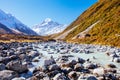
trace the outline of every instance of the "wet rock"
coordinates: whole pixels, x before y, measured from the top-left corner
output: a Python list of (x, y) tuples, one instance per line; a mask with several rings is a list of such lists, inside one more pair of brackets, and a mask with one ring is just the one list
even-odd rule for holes
[(16, 72), (8, 70), (2, 70), (4, 71), (0, 71), (0, 80), (11, 80), (16, 77), (18, 77), (18, 74)]
[(56, 75), (55, 76), (53, 79), (54, 80), (67, 80), (66, 76), (63, 74), (59, 73)]
[(1, 63), (0, 64), (0, 71), (5, 70), (5, 66), (6, 68), (5, 64)]
[(15, 71), (19, 73), (27, 72), (28, 71), (27, 64), (23, 64), (19, 61), (12, 61), (10, 62), (6, 65), (7, 69)]

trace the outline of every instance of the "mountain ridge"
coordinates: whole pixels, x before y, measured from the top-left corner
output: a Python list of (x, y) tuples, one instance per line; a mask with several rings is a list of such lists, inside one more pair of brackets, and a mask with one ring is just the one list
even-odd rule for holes
[[(0, 11), (0, 23), (4, 25), (10, 29), (12, 30), (13, 28), (15, 32), (15, 30), (16, 30), (22, 33), (22, 34), (29, 35), (37, 35), (37, 33), (35, 32), (27, 26), (25, 25), (17, 19), (15, 19), (17, 18), (11, 15), (13, 14), (8, 14), (1, 10)], [(16, 33), (17, 33), (17, 32), (16, 31)]]

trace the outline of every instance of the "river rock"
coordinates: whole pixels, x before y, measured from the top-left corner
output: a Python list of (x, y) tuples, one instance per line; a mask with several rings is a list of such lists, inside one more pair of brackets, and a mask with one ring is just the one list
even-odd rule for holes
[(47, 76), (44, 72), (39, 72), (41, 71), (34, 73), (34, 76), (39, 79), (42, 79)]
[(111, 63), (112, 64), (108, 64), (106, 65), (107, 67), (108, 68), (116, 68), (116, 65), (115, 65)]
[(93, 74), (98, 75), (102, 75), (108, 72), (103, 68), (97, 68), (93, 70)]
[(56, 64), (52, 64), (54, 65), (50, 65), (49, 68), (50, 71), (59, 70), (60, 70), (60, 67)]
[(74, 66), (74, 70), (78, 71), (83, 69), (84, 67), (82, 64), (78, 63)]
[(88, 69), (93, 69), (97, 68), (97, 65), (92, 63), (86, 63), (85, 62), (84, 67)]
[(11, 80), (25, 80), (25, 78), (14, 78)]
[(15, 71), (19, 73), (22, 73), (28, 71), (27, 64), (23, 64), (19, 61), (13, 61), (9, 62), (6, 66), (8, 70), (9, 69)]
[(40, 80), (36, 78), (38, 77), (32, 76), (34, 77), (31, 77), (25, 80)]
[(18, 74), (16, 72), (8, 70), (2, 70), (4, 71), (0, 71), (0, 80), (11, 80), (16, 77), (18, 77)]
[(31, 51), (28, 53), (28, 57), (29, 55), (30, 57), (35, 58), (35, 57), (39, 56), (39, 55), (38, 51)]
[(0, 57), (0, 62), (6, 64), (11, 61), (10, 57)]
[(120, 63), (120, 58), (114, 58), (114, 60), (112, 61), (119, 63)]
[(53, 77), (57, 74), (61, 72), (57, 70), (53, 70), (55, 71), (48, 72), (47, 74), (49, 77)]
[(47, 66), (51, 65), (56, 63), (54, 59), (55, 58), (52, 58), (44, 60), (44, 65)]
[(72, 72), (68, 73), (69, 78), (75, 79), (77, 77), (77, 73), (74, 71), (70, 71)]
[(89, 80), (96, 80), (98, 79), (94, 76), (90, 76), (86, 79)]
[(82, 64), (85, 63), (85, 60), (81, 58), (78, 58), (78, 62)]
[(6, 68), (5, 64), (1, 63), (0, 64), (0, 71), (5, 70), (5, 66)]
[(67, 80), (65, 75), (60, 73), (58, 73), (58, 75), (57, 73), (53, 79), (54, 80)]

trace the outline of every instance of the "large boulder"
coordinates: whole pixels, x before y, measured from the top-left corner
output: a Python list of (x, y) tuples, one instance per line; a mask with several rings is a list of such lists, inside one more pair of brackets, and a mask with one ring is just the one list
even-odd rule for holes
[(12, 61), (10, 62), (6, 65), (7, 69), (15, 71), (19, 73), (27, 72), (28, 70), (27, 64), (23, 64), (19, 61)]
[(0, 80), (11, 80), (16, 77), (18, 77), (18, 74), (16, 72), (8, 70), (2, 70), (4, 71), (0, 71)]

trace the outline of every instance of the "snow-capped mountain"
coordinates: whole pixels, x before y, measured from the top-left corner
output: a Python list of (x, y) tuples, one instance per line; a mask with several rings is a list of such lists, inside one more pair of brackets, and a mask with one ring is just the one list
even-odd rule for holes
[(37, 25), (33, 26), (33, 30), (39, 34), (40, 35), (44, 36), (53, 34), (58, 33), (64, 30), (67, 26), (67, 25), (60, 24), (51, 20), (50, 18), (46, 18), (42, 23)]
[(38, 34), (31, 29), (25, 25), (13, 16), (10, 14), (5, 13), (4, 11), (0, 10), (0, 23), (2, 24), (13, 31), (13, 32), (17, 33), (21, 33), (27, 35), (36, 35)]

